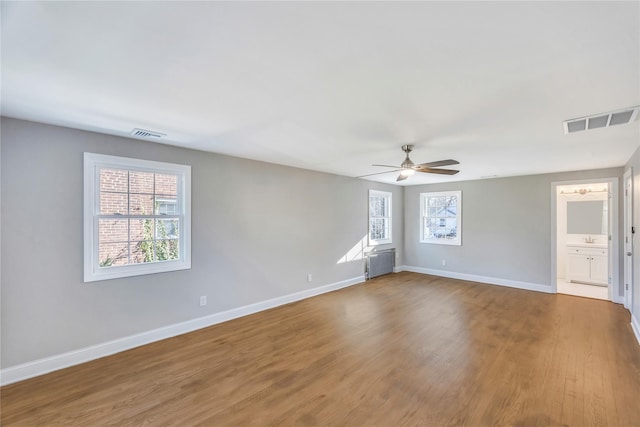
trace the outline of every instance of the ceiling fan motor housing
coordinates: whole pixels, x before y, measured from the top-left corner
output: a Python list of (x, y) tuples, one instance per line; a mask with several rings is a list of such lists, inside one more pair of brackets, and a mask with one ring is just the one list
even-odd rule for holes
[(402, 150), (406, 153), (406, 157), (401, 166), (402, 169), (406, 169), (413, 168), (415, 164), (414, 163), (409, 157), (409, 153), (413, 150), (414, 145), (408, 145), (408, 144), (402, 146)]
[(412, 162), (408, 156), (408, 154), (406, 158), (401, 165), (402, 170), (403, 169), (407, 169), (415, 167), (414, 166), (414, 162)]

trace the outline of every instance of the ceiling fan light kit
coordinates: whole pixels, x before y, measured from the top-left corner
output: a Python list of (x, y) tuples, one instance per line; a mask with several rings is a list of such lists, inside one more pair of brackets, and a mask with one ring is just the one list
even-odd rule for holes
[(410, 168), (406, 168), (408, 169), (402, 169), (400, 172), (400, 174), (407, 177), (412, 175), (415, 174), (415, 170)]
[(432, 173), (436, 174), (451, 175), (457, 174), (460, 171), (449, 169), (440, 169), (436, 167), (443, 166), (456, 165), (460, 163), (456, 160), (450, 159), (418, 164), (417, 165), (410, 159), (409, 154), (413, 149), (413, 145), (408, 144), (401, 146), (406, 155), (405, 159), (400, 166), (384, 165), (373, 165), (371, 166), (392, 168), (395, 169), (391, 171), (375, 173), (357, 177), (359, 178), (393, 172), (400, 172), (396, 180), (397, 181), (402, 181), (415, 174), (415, 172)]

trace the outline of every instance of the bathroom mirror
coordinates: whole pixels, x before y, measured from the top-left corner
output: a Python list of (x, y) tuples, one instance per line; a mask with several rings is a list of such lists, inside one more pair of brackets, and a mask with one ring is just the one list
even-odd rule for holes
[(607, 234), (607, 216), (606, 201), (567, 201), (567, 234)]

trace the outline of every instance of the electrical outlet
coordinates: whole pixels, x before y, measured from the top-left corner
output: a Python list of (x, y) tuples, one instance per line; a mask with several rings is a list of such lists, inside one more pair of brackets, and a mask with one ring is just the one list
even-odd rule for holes
[(207, 296), (200, 296), (200, 306), (206, 306), (207, 304)]
[(307, 282), (312, 282), (313, 278), (312, 279), (312, 275), (310, 272), (307, 276)]
[(445, 266), (446, 266), (446, 260), (442, 260), (442, 265)]

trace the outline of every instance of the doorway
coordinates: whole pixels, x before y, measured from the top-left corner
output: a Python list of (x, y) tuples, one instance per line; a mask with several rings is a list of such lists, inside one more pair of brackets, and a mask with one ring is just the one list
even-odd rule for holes
[(552, 183), (552, 254), (552, 285), (557, 293), (613, 301), (617, 299), (618, 288), (615, 280), (618, 276), (615, 259), (617, 259), (617, 213), (616, 204), (617, 178)]
[(632, 227), (633, 221), (633, 171), (630, 169), (625, 172), (623, 179), (624, 193), (624, 283), (624, 299), (623, 303), (625, 308), (631, 310), (632, 301), (633, 283), (633, 231)]

